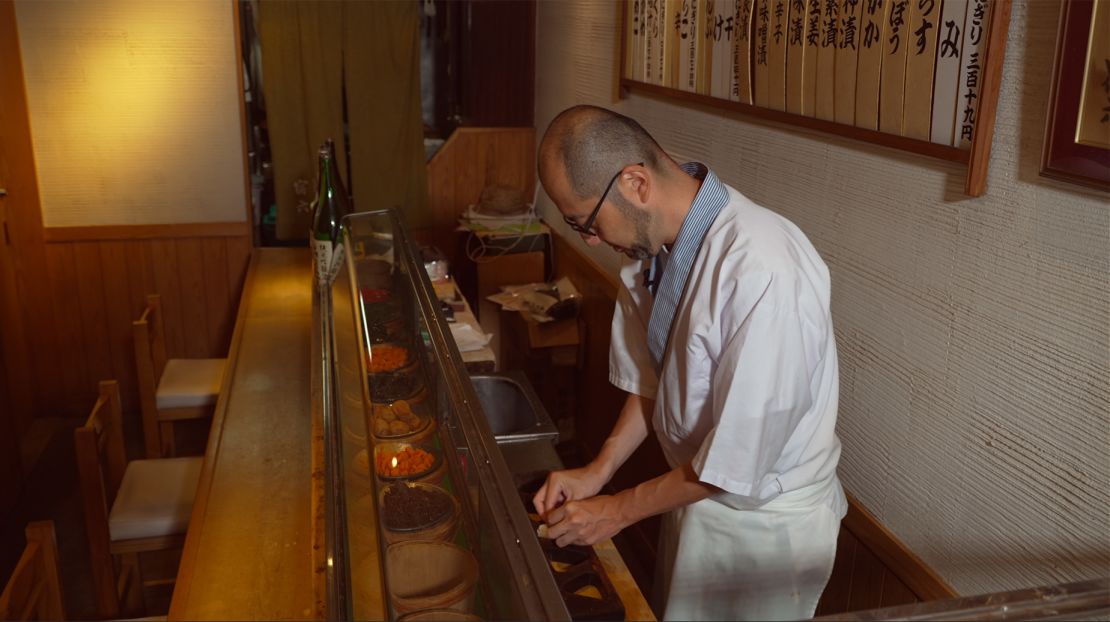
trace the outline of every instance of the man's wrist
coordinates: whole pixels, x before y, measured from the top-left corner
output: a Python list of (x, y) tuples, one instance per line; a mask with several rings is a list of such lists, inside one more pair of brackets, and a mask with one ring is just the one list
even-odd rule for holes
[(617, 517), (621, 530), (639, 521), (641, 517), (637, 513), (637, 504), (635, 502), (636, 488), (624, 490), (618, 493), (613, 497), (616, 503)]
[(612, 461), (608, 459), (607, 454), (604, 450), (594, 460), (589, 463), (588, 468), (592, 475), (597, 478), (599, 486), (603, 486), (611, 480), (615, 472), (615, 468), (612, 464)]

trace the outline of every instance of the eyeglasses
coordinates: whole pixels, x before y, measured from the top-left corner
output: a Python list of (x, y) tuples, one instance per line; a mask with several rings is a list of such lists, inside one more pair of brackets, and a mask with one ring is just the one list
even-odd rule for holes
[[(595, 236), (599, 233), (593, 228), (593, 224), (600, 210), (606, 199), (607, 195), (615, 182), (622, 172), (624, 167), (621, 168), (611, 179), (608, 183), (597, 204), (584, 223), (580, 225), (571, 217), (564, 215), (564, 220), (569, 227), (579, 234), (590, 236)], [(643, 161), (635, 165), (644, 166)]]

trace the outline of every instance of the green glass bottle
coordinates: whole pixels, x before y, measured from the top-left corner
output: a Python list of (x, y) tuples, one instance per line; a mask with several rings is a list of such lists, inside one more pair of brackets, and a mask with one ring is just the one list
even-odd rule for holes
[(350, 201), (342, 182), (338, 169), (333, 141), (329, 139), (319, 148), (319, 187), (315, 202), (315, 211), (310, 239), (316, 263), (316, 274), (320, 283), (331, 283), (343, 259), (343, 240), (340, 229), (342, 217), (352, 212)]

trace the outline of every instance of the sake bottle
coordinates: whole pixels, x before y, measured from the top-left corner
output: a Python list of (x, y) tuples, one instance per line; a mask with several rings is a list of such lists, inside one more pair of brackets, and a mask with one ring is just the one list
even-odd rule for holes
[(319, 148), (319, 187), (315, 202), (315, 212), (310, 239), (316, 264), (317, 279), (322, 284), (330, 284), (343, 260), (343, 240), (340, 229), (342, 217), (351, 212), (349, 199), (340, 177), (336, 160), (333, 140), (329, 139)]

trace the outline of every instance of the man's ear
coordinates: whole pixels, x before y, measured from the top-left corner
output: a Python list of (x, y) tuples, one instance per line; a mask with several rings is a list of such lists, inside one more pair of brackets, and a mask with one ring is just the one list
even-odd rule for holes
[(631, 169), (621, 174), (622, 185), (626, 187), (629, 192), (628, 197), (638, 204), (642, 205), (647, 204), (654, 189), (652, 179), (647, 173), (646, 169), (642, 166), (636, 166)]

